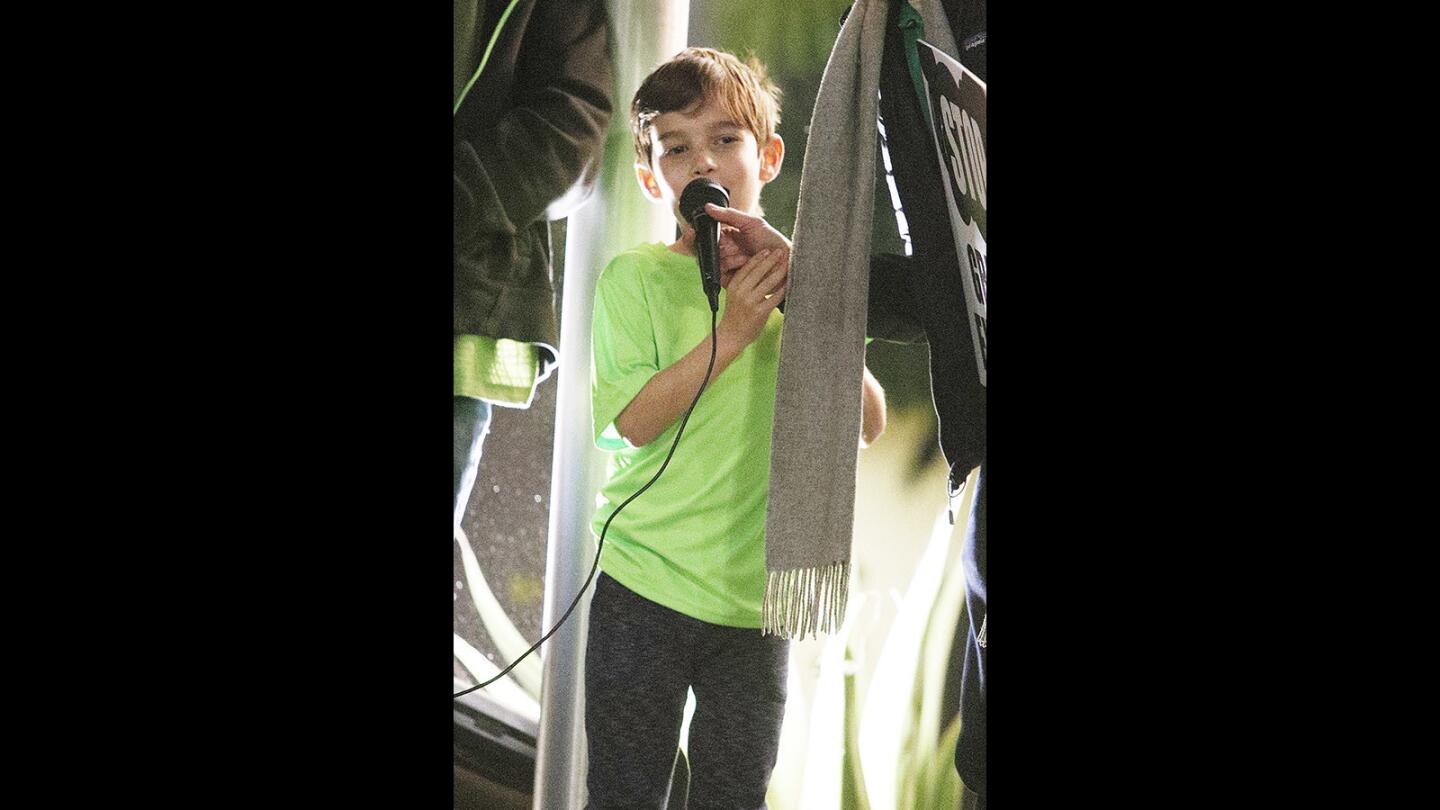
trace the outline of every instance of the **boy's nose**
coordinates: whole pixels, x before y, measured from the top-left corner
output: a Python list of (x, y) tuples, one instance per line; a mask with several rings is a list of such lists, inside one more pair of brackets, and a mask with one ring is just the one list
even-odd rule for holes
[(712, 155), (707, 151), (699, 151), (692, 168), (692, 173), (698, 175), (708, 174), (714, 171), (717, 165)]

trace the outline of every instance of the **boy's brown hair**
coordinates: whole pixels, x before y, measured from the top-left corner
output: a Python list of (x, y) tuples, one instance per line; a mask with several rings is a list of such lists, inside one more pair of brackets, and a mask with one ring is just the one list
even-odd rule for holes
[(686, 110), (698, 101), (719, 103), (736, 122), (754, 133), (758, 147), (763, 148), (773, 134), (780, 121), (780, 90), (768, 77), (762, 63), (753, 56), (743, 61), (730, 54), (710, 48), (691, 47), (681, 52), (651, 73), (637, 91), (631, 105), (630, 122), (638, 162), (650, 165), (652, 145), (650, 130), (654, 118), (663, 113)]

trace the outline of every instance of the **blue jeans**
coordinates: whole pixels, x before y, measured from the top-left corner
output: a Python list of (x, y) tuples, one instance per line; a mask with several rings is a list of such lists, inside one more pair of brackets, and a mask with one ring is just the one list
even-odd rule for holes
[(453, 446), (454, 495), (454, 528), (460, 526), (477, 475), (483, 442), (488, 431), (491, 419), (491, 405), (485, 401), (457, 395), (454, 399)]

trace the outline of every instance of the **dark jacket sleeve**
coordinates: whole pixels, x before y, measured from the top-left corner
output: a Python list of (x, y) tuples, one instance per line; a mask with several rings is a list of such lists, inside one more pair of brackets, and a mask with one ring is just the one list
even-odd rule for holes
[(871, 271), (868, 291), (867, 336), (879, 340), (898, 343), (915, 343), (926, 342), (925, 329), (918, 316), (914, 288), (915, 277), (920, 271), (914, 258), (891, 254), (876, 254), (871, 256)]
[[(486, 233), (512, 234), (544, 216), (547, 206), (564, 195), (599, 156), (610, 118), (612, 74), (608, 25), (603, 3), (543, 0), (516, 12), (503, 30), (486, 72), (471, 92), (482, 94), (473, 105), (468, 97), (456, 121), (454, 149), (454, 207), (456, 247), (472, 245)], [(487, 89), (505, 98), (485, 98)]]

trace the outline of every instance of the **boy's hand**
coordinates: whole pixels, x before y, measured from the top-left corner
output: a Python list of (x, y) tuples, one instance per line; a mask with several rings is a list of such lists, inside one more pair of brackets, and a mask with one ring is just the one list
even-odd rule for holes
[(784, 250), (788, 254), (792, 246), (791, 241), (762, 218), (746, 214), (732, 208), (723, 208), (708, 203), (704, 210), (721, 225), (719, 239), (719, 268), (722, 285), (728, 288), (729, 279), (763, 249)]
[(733, 343), (738, 351), (753, 342), (763, 328), (772, 310), (780, 304), (788, 288), (790, 253), (788, 249), (766, 249), (756, 254), (730, 276), (726, 284), (726, 310), (717, 328), (718, 336)]

